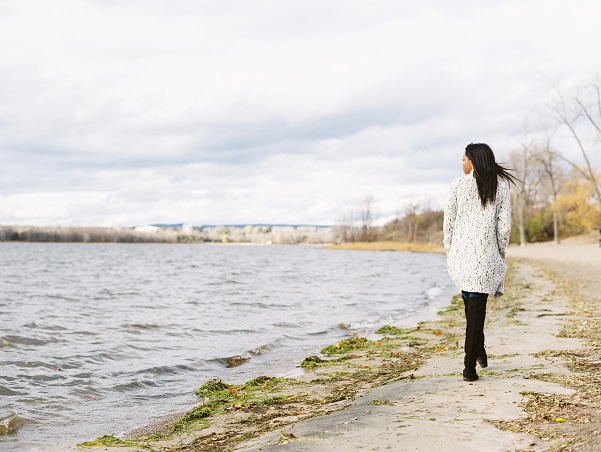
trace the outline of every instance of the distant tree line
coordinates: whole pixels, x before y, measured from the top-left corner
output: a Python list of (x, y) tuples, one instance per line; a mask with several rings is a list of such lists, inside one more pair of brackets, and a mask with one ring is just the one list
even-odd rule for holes
[(393, 241), (417, 243), (442, 243), (442, 231), (444, 212), (440, 210), (431, 210), (427, 201), (421, 202), (413, 200), (408, 203), (403, 212), (394, 219), (383, 226), (374, 226), (374, 202), (373, 197), (369, 196), (362, 202), (352, 207), (348, 208), (339, 221), (335, 228), (336, 241), (340, 243), (349, 242)]
[(0, 226), (0, 241), (33, 242), (72, 242), (93, 243), (97, 242), (114, 243), (174, 243), (178, 241), (178, 236), (176, 232), (167, 230), (156, 232), (141, 232), (130, 229), (120, 229), (93, 227), (31, 227), (9, 226)]
[(232, 226), (199, 227), (189, 231), (184, 231), (180, 228), (170, 227), (162, 227), (155, 231), (149, 232), (130, 229), (122, 229), (91, 227), (42, 227), (0, 226), (0, 242), (12, 241), (17, 242), (37, 242), (58, 243), (62, 242), (97, 243), (244, 243), (294, 244), (303, 243), (317, 244), (322, 243), (329, 243), (333, 240), (332, 228), (316, 226), (266, 226), (254, 227), (249, 225), (244, 227)]

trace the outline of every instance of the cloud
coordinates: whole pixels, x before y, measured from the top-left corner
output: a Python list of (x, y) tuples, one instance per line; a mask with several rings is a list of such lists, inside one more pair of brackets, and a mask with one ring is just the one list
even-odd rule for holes
[(558, 2), (478, 2), (312, 1), (188, 1), (130, 0), (118, 2), (59, 0), (53, 2), (25, 1), (4, 3), (0, 11), (0, 40), (15, 44), (0, 49), (0, 151), (3, 158), (0, 192), (7, 203), (0, 216), (0, 223), (32, 222), (38, 224), (136, 224), (150, 222), (334, 222), (343, 205), (373, 193), (384, 216), (393, 214), (408, 196), (430, 195), (433, 205), (441, 207), (467, 142), (488, 141), (501, 157), (518, 142), (526, 115), (543, 108), (554, 85), (570, 88), (595, 73), (597, 18), (601, 7), (594, 1)]

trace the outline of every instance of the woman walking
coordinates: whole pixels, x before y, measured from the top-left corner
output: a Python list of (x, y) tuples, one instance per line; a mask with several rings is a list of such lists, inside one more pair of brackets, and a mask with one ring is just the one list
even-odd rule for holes
[(491, 293), (496, 299), (503, 294), (506, 269), (505, 254), (511, 227), (511, 212), (509, 182), (514, 183), (515, 179), (505, 168), (496, 163), (494, 154), (489, 146), (482, 143), (467, 145), (463, 159), (464, 176), (456, 179), (452, 182), (447, 206), (444, 213), (444, 246), (446, 251), (449, 274), (462, 294), (467, 322), (465, 342), (465, 354), (463, 376), (464, 381), (477, 381), (476, 363), (487, 368), (487, 357), (484, 347), (484, 326), (487, 298)]

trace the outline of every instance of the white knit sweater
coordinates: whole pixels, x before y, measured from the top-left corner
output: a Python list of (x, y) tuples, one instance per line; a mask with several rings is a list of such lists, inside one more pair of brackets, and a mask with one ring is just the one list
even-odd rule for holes
[(504, 280), (506, 271), (505, 254), (511, 227), (511, 216), (510, 193), (508, 182), (500, 178), (495, 201), (483, 208), (478, 192), (476, 181), (472, 173), (456, 179), (452, 182), (447, 206), (444, 213), (444, 246), (446, 251), (449, 274), (460, 291), (476, 292), (492, 294), (497, 298), (504, 293)]

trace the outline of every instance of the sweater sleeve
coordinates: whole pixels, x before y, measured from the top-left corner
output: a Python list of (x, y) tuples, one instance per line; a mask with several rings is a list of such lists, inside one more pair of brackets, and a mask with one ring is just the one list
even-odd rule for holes
[(451, 247), (452, 239), (457, 213), (457, 188), (459, 179), (457, 179), (452, 182), (446, 209), (444, 211), (443, 234), (443, 242), (446, 252), (448, 253)]
[(497, 221), (496, 225), (497, 239), (499, 252), (504, 260), (506, 255), (506, 250), (509, 240), (511, 229), (511, 210), (510, 191), (507, 184), (500, 194), (500, 201), (497, 212)]

